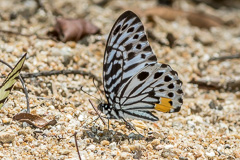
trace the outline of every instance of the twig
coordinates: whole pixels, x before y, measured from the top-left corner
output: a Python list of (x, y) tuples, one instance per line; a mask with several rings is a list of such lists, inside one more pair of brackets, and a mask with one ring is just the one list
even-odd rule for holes
[(220, 80), (214, 80), (198, 79), (199, 80), (192, 79), (189, 83), (197, 84), (200, 87), (198, 88), (203, 88), (213, 90), (218, 90), (223, 89), (229, 91), (237, 91), (235, 90), (239, 91), (240, 89), (240, 80), (231, 80), (223, 82), (219, 79)]
[[(45, 71), (34, 73), (22, 73), (21, 76), (23, 78), (32, 78), (42, 76), (46, 76), (59, 75), (63, 74), (61, 75), (75, 74), (79, 74), (83, 76), (88, 76), (88, 77), (96, 79), (96, 82), (97, 80), (99, 87), (102, 83), (102, 82), (98, 77), (93, 74), (92, 73), (81, 70), (62, 70), (56, 71), (58, 70), (54, 70), (50, 71)], [(1, 76), (0, 78), (2, 78)]]
[(77, 147), (77, 151), (79, 158), (79, 160), (81, 160), (81, 158), (78, 146), (77, 139), (76, 134), (77, 136), (77, 132), (75, 132), (74, 134), (76, 149)]
[[(25, 93), (27, 105), (27, 113), (30, 113), (29, 100), (28, 92), (25, 84), (21, 76), (21, 74), (19, 74), (19, 78), (21, 82)], [(0, 60), (0, 62), (6, 65), (11, 69), (12, 69), (14, 68), (10, 66), (7, 62)]]
[(240, 58), (240, 54), (236, 54), (238, 55), (231, 55), (227, 56), (215, 57), (210, 58), (209, 61), (214, 61), (215, 60), (222, 61), (230, 59), (236, 59)]
[(0, 29), (0, 32), (7, 34), (11, 34), (18, 35), (26, 37), (36, 36), (38, 39), (47, 40), (52, 40), (56, 42), (57, 42), (57, 40), (52, 38), (46, 37), (42, 37), (36, 34), (24, 34), (17, 32), (13, 31), (5, 30)]
[(46, 8), (44, 6), (41, 1), (42, 0), (35, 0), (35, 1), (37, 4), (37, 9), (41, 9), (40, 8), (44, 10), (46, 12), (47, 12)]

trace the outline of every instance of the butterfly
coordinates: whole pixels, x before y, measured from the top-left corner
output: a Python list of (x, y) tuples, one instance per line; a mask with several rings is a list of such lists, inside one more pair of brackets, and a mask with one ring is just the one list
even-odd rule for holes
[(26, 58), (27, 53), (25, 53), (22, 57), (17, 63), (10, 73), (9, 73), (7, 77), (4, 81), (0, 87), (0, 108), (2, 107), (7, 100), (8, 96), (10, 93), (18, 77), (23, 66), (24, 62)]
[(119, 17), (113, 26), (108, 38), (104, 55), (103, 66), (103, 85), (106, 98), (108, 103), (101, 103), (98, 105), (98, 109), (105, 114), (107, 119), (121, 119), (127, 122), (125, 119), (135, 119), (151, 121), (157, 121), (160, 119), (152, 113), (158, 111), (165, 112), (176, 112), (180, 111), (183, 100), (182, 82), (178, 77), (178, 73), (172, 69), (169, 65), (156, 62), (158, 61), (151, 47), (148, 42), (143, 25), (138, 16), (134, 13), (130, 11), (126, 11)]

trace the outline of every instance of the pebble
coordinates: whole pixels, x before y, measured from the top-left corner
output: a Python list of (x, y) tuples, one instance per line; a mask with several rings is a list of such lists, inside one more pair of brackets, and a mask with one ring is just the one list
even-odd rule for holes
[(101, 141), (101, 145), (105, 146), (110, 144), (110, 142), (106, 140), (102, 140), (104, 141)]
[(2, 118), (2, 123), (5, 124), (9, 124), (10, 123), (12, 119), (10, 118)]
[(159, 145), (160, 144), (160, 140), (158, 139), (154, 139), (151, 143), (151, 144), (153, 147)]
[(92, 144), (90, 145), (85, 149), (93, 151), (96, 149), (96, 146)]
[(163, 148), (168, 149), (170, 149), (174, 147), (173, 145), (167, 145)]
[(62, 149), (58, 152), (63, 155), (67, 155), (71, 152), (73, 151), (66, 149)]
[(113, 150), (117, 149), (117, 147), (115, 146), (117, 146), (116, 142), (112, 142), (109, 146), (110, 149)]
[(206, 156), (211, 158), (215, 156), (215, 152), (213, 151), (209, 151), (211, 152), (206, 152)]
[(130, 146), (124, 145), (121, 146), (121, 151), (126, 152), (130, 152), (131, 151), (129, 147)]
[(122, 152), (120, 155), (120, 160), (124, 160), (129, 158), (130, 154), (126, 152)]
[(3, 143), (12, 143), (14, 141), (15, 137), (15, 136), (14, 132), (9, 131), (7, 132), (1, 132), (0, 135), (0, 141)]

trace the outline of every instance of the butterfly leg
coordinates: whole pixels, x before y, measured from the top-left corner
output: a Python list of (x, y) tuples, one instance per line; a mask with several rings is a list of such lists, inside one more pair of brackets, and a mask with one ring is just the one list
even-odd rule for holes
[(132, 124), (128, 122), (122, 117), (123, 120), (126, 124), (127, 125), (129, 126), (139, 134), (141, 135)]

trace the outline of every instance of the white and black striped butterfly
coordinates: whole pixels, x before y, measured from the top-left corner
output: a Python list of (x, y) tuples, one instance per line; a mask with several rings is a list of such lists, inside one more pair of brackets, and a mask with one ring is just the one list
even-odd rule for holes
[(126, 11), (118, 18), (113, 27), (108, 38), (106, 46), (103, 64), (103, 82), (105, 93), (108, 103), (106, 104), (103, 103), (99, 104), (98, 109), (105, 114), (108, 119), (122, 119), (126, 122), (125, 118), (146, 120), (153, 121), (159, 121), (158, 117), (152, 114), (152, 111), (173, 112), (178, 112), (183, 104), (183, 92), (181, 88), (182, 82), (179, 80), (177, 72), (171, 69), (169, 65), (158, 63), (156, 58), (147, 40), (143, 25), (137, 15), (130, 11)]

